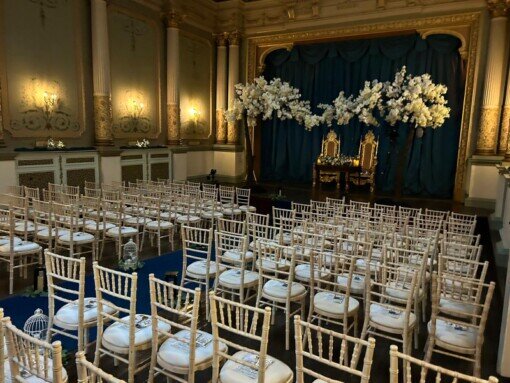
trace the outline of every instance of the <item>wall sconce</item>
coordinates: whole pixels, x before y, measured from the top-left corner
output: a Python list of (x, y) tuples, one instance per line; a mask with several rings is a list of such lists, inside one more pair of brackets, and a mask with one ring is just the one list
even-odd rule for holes
[(201, 114), (198, 108), (194, 105), (192, 105), (189, 110), (189, 114), (191, 119), (193, 120), (195, 125), (197, 125)]
[(147, 115), (150, 111), (150, 106), (145, 95), (141, 92), (136, 90), (127, 90), (124, 95), (122, 103), (124, 105), (120, 111), (122, 114), (114, 128), (126, 133), (148, 133), (151, 128), (151, 122)]
[(43, 113), (45, 121), (45, 128), (51, 131), (51, 119), (55, 111), (57, 110), (60, 99), (56, 93), (51, 93), (51, 94), (44, 90), (43, 95)]
[(139, 119), (142, 115), (145, 107), (144, 103), (138, 100), (134, 99), (129, 103), (130, 105), (129, 110), (131, 117), (135, 119)]

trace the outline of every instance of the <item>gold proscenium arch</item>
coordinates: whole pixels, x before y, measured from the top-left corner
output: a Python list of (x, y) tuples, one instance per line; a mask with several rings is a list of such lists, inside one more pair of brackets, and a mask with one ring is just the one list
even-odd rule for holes
[[(247, 38), (248, 47), (246, 65), (247, 80), (250, 81), (263, 72), (265, 59), (270, 52), (279, 49), (290, 49), (299, 43), (308, 43), (357, 38), (412, 33), (419, 33), (422, 38), (435, 34), (448, 34), (459, 38), (461, 45), (459, 52), (464, 61), (466, 78), (464, 98), (456, 168), (454, 192), (454, 200), (463, 202), (465, 197), (465, 178), (467, 159), (469, 154), (468, 149), (471, 139), (475, 132), (473, 123), (475, 112), (474, 98), (476, 91), (475, 80), (478, 76), (476, 67), (479, 56), (479, 48), (478, 44), (480, 29), (481, 11), (432, 17), (400, 20), (400, 21), (373, 23), (329, 29), (321, 29), (251, 37)], [(254, 146), (257, 147), (257, 135), (255, 131)], [(257, 161), (257, 150), (254, 155)]]

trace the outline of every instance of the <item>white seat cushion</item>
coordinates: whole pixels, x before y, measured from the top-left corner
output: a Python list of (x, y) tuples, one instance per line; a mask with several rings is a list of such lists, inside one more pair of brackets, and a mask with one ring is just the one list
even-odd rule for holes
[[(262, 264), (262, 269), (265, 270), (285, 270), (289, 268), (290, 266), (290, 261), (284, 258), (281, 258), (277, 261), (268, 257), (265, 257), (261, 260)], [(259, 263), (257, 261), (256, 263), (257, 267), (259, 267)]]
[[(102, 345), (109, 350), (120, 353), (127, 353), (129, 346), (129, 315), (121, 319), (125, 323), (116, 322), (105, 329), (103, 336)], [(140, 346), (150, 342), (152, 338), (152, 328), (150, 315), (136, 314), (135, 340), (134, 342), (135, 346)], [(158, 329), (162, 331), (170, 331), (170, 325), (161, 321), (158, 321)]]
[[(359, 295), (363, 294), (365, 287), (365, 276), (360, 274), (353, 273), (351, 281), (350, 291), (354, 294)], [(344, 273), (337, 276), (337, 283), (345, 290), (348, 286), (348, 281), (349, 275), (348, 273)]]
[[(410, 288), (411, 281), (404, 281), (406, 282), (398, 281), (392, 281), (387, 283), (385, 290), (386, 294), (392, 297), (399, 299), (404, 300), (408, 299)], [(421, 288), (418, 293), (421, 297)]]
[(159, 221), (153, 221), (149, 222), (144, 226), (148, 229), (152, 229), (157, 230), (159, 225), (159, 228), (164, 229), (169, 229), (174, 226), (173, 225), (171, 222), (167, 221)]
[[(24, 379), (23, 382), (30, 383), (44, 383), (48, 381), (53, 382), (53, 368), (52, 359), (48, 359), (48, 380), (44, 380), (33, 375), (32, 375), (26, 371), (20, 371), (20, 376)], [(11, 383), (15, 381), (12, 380), (9, 360), (7, 358), (4, 362), (4, 373), (5, 383)], [(68, 381), (68, 375), (66, 369), (62, 366), (62, 381), (65, 383)], [(44, 358), (41, 354), (40, 359), (40, 366), (44, 366)]]
[(117, 226), (112, 223), (104, 222), (105, 221), (99, 222), (96, 226), (96, 222), (89, 220), (85, 222), (84, 230), (87, 231), (96, 231), (96, 229), (100, 231), (107, 230), (111, 229), (116, 227)]
[[(77, 328), (79, 319), (78, 316), (78, 310), (77, 299), (74, 303), (69, 303), (63, 306), (55, 313), (54, 322), (57, 326), (68, 329)], [(97, 322), (97, 302), (96, 298), (84, 298), (84, 325)], [(112, 315), (115, 311), (110, 306), (103, 305), (103, 310)]]
[(467, 302), (463, 302), (457, 299), (440, 298), (439, 306), (442, 310), (449, 311), (447, 314), (457, 316), (462, 316), (463, 313), (469, 315), (474, 314), (476, 310), (476, 306)]
[[(57, 234), (57, 230), (54, 228), (51, 229), (51, 231), (47, 228), (40, 230), (35, 235), (39, 238), (45, 239), (49, 239), (50, 237), (50, 233), (52, 238), (55, 238)], [(59, 228), (58, 232), (58, 236), (67, 235), (69, 234), (69, 230), (65, 229), (61, 229)]]
[[(240, 261), (241, 259), (242, 254), (240, 250), (236, 249), (230, 249), (232, 250), (225, 251), (222, 256), (225, 260)], [(251, 251), (247, 251), (245, 255), (245, 261), (249, 262), (253, 260), (253, 252)]]
[[(267, 296), (274, 297), (280, 299), (286, 299), (287, 295), (288, 287), (287, 283), (277, 280), (269, 280), (264, 284), (263, 289), (263, 293)], [(297, 282), (293, 282), (291, 286), (290, 295), (291, 298), (302, 296), (304, 294), (306, 294), (306, 288), (301, 284)]]
[[(10, 237), (8, 236), (0, 236), (0, 246), (7, 245), (11, 244), (10, 243)], [(13, 240), (14, 245), (19, 245), (22, 241), (22, 239), (18, 237), (14, 236), (13, 239)]]
[(202, 217), (206, 219), (218, 218), (222, 218), (224, 214), (218, 211), (206, 211), (202, 213)]
[[(395, 308), (390, 308), (374, 303), (370, 304), (370, 320), (375, 323), (387, 327), (397, 329), (403, 329), (405, 324), (405, 312), (399, 310)], [(416, 317), (414, 313), (410, 313), (409, 320), (409, 325), (413, 326), (416, 320)]]
[[(28, 241), (23, 241), (16, 244), (14, 244), (13, 252), (22, 252), (37, 251), (41, 249), (41, 247), (36, 243)], [(11, 251), (10, 246), (10, 244), (6, 244), (1, 246), (0, 247), (0, 253), (8, 253)]]
[(75, 243), (79, 244), (82, 243), (90, 243), (94, 241), (95, 239), (94, 235), (84, 232), (73, 232), (71, 238), (71, 233), (67, 233), (63, 235), (59, 235), (58, 239), (56, 240), (59, 242), (67, 242), (65, 243), (71, 242), (71, 240)]
[[(218, 282), (222, 285), (229, 288), (236, 289), (241, 289), (241, 270), (234, 269), (230, 269), (221, 273), (218, 278)], [(259, 274), (255, 272), (246, 270), (244, 272), (244, 287), (257, 285), (258, 281)]]
[[(376, 272), (380, 267), (381, 266), (381, 262), (378, 260), (374, 260), (373, 258), (370, 262), (370, 271), (372, 274)], [(366, 260), (361, 258), (356, 260), (356, 268), (359, 270), (366, 270)]]
[(230, 216), (233, 215), (238, 215), (242, 214), (242, 211), (238, 208), (224, 208), (222, 211), (223, 214), (226, 215)]
[[(278, 246), (278, 243), (275, 241), (268, 240), (264, 240), (263, 242), (263, 246), (268, 247), (274, 246), (274, 247)], [(255, 240), (250, 242), (249, 247), (250, 250), (255, 250), (259, 240)]]
[(252, 212), (253, 213), (257, 211), (256, 208), (256, 207), (249, 205), (251, 206), (245, 205), (241, 205), (240, 207), (239, 205), (239, 210), (240, 210), (244, 213), (248, 212)]
[[(15, 232), (24, 232), (25, 230), (25, 223), (23, 222), (16, 222), (15, 225), (15, 229), (14, 227)], [(35, 230), (35, 226), (34, 222), (30, 221), (27, 221), (26, 227), (26, 231), (29, 232), (34, 232)]]
[[(207, 265), (207, 261), (203, 260), (204, 261), (198, 261), (194, 262), (187, 266), (186, 274), (192, 277), (199, 279), (205, 279), (207, 270), (206, 271)], [(209, 276), (214, 277), (217, 272), (217, 265), (215, 261), (210, 261), (209, 268)], [(226, 268), (220, 264), (220, 271), (222, 271)]]
[[(185, 369), (189, 368), (189, 348), (190, 330), (181, 330), (174, 335), (174, 337), (167, 339), (161, 346), (157, 355), (157, 361), (160, 366), (167, 370), (172, 371), (176, 369)], [(198, 330), (195, 345), (195, 365), (208, 364), (212, 363), (213, 353), (213, 346), (212, 335), (203, 331)], [(227, 352), (227, 347), (225, 344), (220, 342), (219, 347), (222, 352)]]
[[(314, 296), (314, 304), (316, 311), (322, 314), (330, 314), (336, 316), (341, 316), (344, 314), (345, 306), (345, 295), (341, 294), (324, 291), (321, 291)], [(359, 308), (359, 303), (354, 297), (349, 297), (348, 310), (348, 314), (356, 312)]]
[(185, 224), (189, 222), (190, 223), (196, 223), (200, 222), (201, 218), (199, 216), (191, 215), (180, 215), (176, 220), (177, 222), (182, 224), (183, 223)]
[[(301, 264), (295, 267), (295, 275), (296, 279), (303, 281), (307, 281), (310, 280), (311, 274), (311, 268), (310, 264)], [(324, 279), (328, 277), (329, 275), (329, 271), (325, 269), (320, 270), (316, 268), (314, 268), (314, 280)]]
[[(436, 338), (441, 341), (445, 343), (453, 345), (459, 347), (470, 349), (474, 349), (476, 346), (476, 341), (478, 333), (477, 329), (472, 327), (462, 326), (440, 319), (436, 319)], [(429, 333), (431, 324), (429, 321), (428, 326)]]
[(138, 216), (139, 217), (131, 217), (123, 220), (124, 225), (129, 225), (127, 226), (134, 225), (143, 225), (148, 223), (152, 221), (150, 218)]
[(138, 233), (138, 230), (132, 227), (123, 226), (119, 228), (120, 227), (116, 227), (106, 230), (106, 235), (110, 237), (119, 237), (119, 231), (121, 236), (130, 236), (134, 235)]
[[(228, 360), (221, 369), (219, 376), (222, 383), (253, 383), (257, 382), (257, 370), (248, 367), (235, 362), (234, 360)], [(266, 357), (265, 383), (285, 383), (293, 380), (293, 372), (287, 365), (277, 359), (276, 359), (268, 355)], [(233, 355), (237, 359), (248, 361), (254, 364), (257, 363), (258, 359), (256, 355), (248, 353), (244, 351), (239, 351)]]

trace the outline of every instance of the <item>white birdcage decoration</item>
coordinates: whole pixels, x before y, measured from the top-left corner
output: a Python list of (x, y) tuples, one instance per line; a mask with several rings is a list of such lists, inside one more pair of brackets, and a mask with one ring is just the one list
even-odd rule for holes
[(25, 333), (37, 339), (46, 339), (48, 328), (48, 323), (49, 319), (48, 316), (43, 313), (43, 310), (39, 308), (35, 310), (34, 314), (27, 319), (24, 325), (23, 330)]
[(123, 261), (125, 265), (129, 267), (133, 267), (137, 265), (138, 261), (138, 247), (136, 243), (131, 239), (124, 245), (123, 254)]

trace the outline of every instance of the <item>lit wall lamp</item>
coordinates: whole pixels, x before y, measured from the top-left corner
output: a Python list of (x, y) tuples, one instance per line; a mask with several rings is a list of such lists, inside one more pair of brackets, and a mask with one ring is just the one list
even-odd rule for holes
[(54, 113), (58, 108), (58, 105), (60, 101), (59, 96), (55, 93), (51, 93), (51, 94), (44, 90), (43, 95), (43, 113), (45, 121), (45, 128), (50, 131), (52, 127), (51, 122), (52, 117)]
[(199, 121), (201, 114), (199, 109), (194, 105), (192, 105), (189, 111), (190, 117), (194, 122), (195, 125), (197, 125)]

